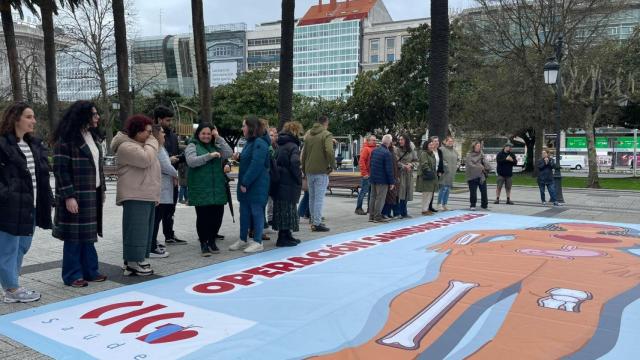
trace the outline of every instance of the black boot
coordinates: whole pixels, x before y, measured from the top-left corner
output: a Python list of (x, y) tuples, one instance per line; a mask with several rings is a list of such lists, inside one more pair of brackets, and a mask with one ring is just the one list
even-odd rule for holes
[(220, 252), (219, 248), (216, 246), (215, 238), (207, 241), (207, 244), (212, 254), (219, 254)]
[(295, 246), (298, 244), (291, 240), (290, 233), (288, 230), (279, 230), (278, 234), (278, 238), (276, 244), (277, 247), (288, 247)]
[(295, 243), (296, 245), (301, 243), (301, 240), (298, 239), (294, 237), (291, 231), (289, 229), (288, 234), (288, 235), (291, 241)]

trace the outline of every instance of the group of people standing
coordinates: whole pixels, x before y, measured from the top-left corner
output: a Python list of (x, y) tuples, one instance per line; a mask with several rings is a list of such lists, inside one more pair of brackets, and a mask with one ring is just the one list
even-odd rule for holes
[[(358, 215), (369, 215), (369, 220), (375, 222), (385, 222), (395, 218), (410, 218), (407, 209), (407, 202), (412, 201), (414, 191), (422, 193), (421, 208), (421, 215), (431, 215), (436, 212), (448, 210), (449, 196), (453, 185), (460, 160), (460, 156), (454, 147), (455, 143), (453, 136), (446, 136), (442, 145), (438, 136), (429, 137), (423, 144), (419, 153), (406, 135), (400, 135), (394, 143), (393, 136), (386, 134), (378, 146), (376, 135), (367, 136), (358, 157), (361, 179), (355, 212)], [(481, 141), (474, 141), (465, 158), (465, 175), (469, 193), (470, 210), (475, 211), (478, 201), (478, 191), (480, 194), (480, 208), (488, 210), (487, 178), (492, 169), (484, 154)], [(513, 167), (519, 163), (512, 149), (513, 145), (507, 142), (496, 156), (497, 169), (496, 199), (493, 204), (500, 204), (500, 196), (504, 187), (506, 193), (506, 205), (513, 205), (511, 198)], [(553, 161), (544, 150), (542, 156), (537, 163), (539, 173), (538, 178), (542, 203), (546, 205), (545, 196), (545, 188), (550, 192), (550, 202), (557, 206), (552, 170), (556, 167)], [(367, 212), (363, 208), (364, 200), (369, 196), (369, 206)], [(434, 206), (437, 195), (437, 202)]]
[[(430, 137), (423, 145), (422, 149), (419, 153), (407, 135), (400, 135), (395, 143), (392, 135), (388, 134), (382, 137), (381, 145), (377, 146), (377, 138), (373, 135), (367, 136), (359, 156), (359, 165), (361, 176), (361, 181), (355, 213), (359, 215), (369, 215), (369, 220), (373, 222), (386, 222), (394, 218), (410, 218), (407, 208), (409, 202), (413, 200), (413, 195), (416, 191), (422, 193), (422, 215), (429, 215), (442, 210), (448, 210), (447, 206), (450, 189), (452, 188), (459, 158), (458, 154), (454, 148), (454, 140), (450, 136), (445, 139), (445, 144), (440, 146), (439, 137)], [(364, 198), (369, 196), (368, 212), (363, 209)], [(433, 204), (436, 192), (438, 195), (436, 209)]]
[[(123, 275), (153, 275), (150, 259), (167, 257), (166, 244), (187, 244), (185, 240), (178, 239), (173, 231), (173, 220), (178, 194), (178, 167), (187, 165), (189, 196), (188, 204), (196, 208), (196, 230), (204, 257), (220, 251), (215, 241), (224, 239), (220, 232), (225, 206), (231, 200), (228, 174), (231, 170), (229, 159), (239, 161), (237, 196), (240, 206), (240, 239), (229, 246), (230, 250), (243, 250), (248, 253), (261, 251), (267, 199), (271, 197), (273, 201), (272, 227), (278, 231), (277, 246), (296, 246), (300, 241), (291, 234), (299, 229), (299, 219), (296, 206), (301, 192), (305, 159), (309, 177), (317, 164), (312, 157), (303, 158), (300, 148), (303, 126), (298, 122), (288, 122), (273, 144), (269, 137), (267, 122), (250, 115), (243, 120), (242, 129), (247, 142), (241, 154), (235, 154), (211, 123), (201, 123), (182, 154), (179, 149), (176, 134), (171, 131), (172, 111), (160, 105), (154, 112), (154, 119), (141, 115), (133, 115), (111, 141), (111, 149), (118, 158), (116, 204), (122, 206)], [(52, 136), (52, 155), (43, 140), (35, 137), (36, 115), (29, 105), (22, 102), (14, 103), (5, 110), (0, 125), (0, 242), (0, 285), (4, 288), (4, 302), (27, 302), (40, 300), (39, 292), (19, 286), (19, 278), (23, 257), (30, 248), (35, 228), (52, 229), (53, 236), (63, 241), (62, 280), (66, 286), (82, 287), (108, 279), (100, 270), (95, 244), (103, 232), (103, 208), (106, 198), (103, 137), (98, 130), (100, 115), (95, 105), (88, 101), (76, 101), (66, 110)], [(321, 135), (333, 139), (326, 129), (328, 121), (318, 123), (325, 130), (308, 136)], [(159, 223), (163, 223), (164, 242), (158, 241)], [(50, 170), (55, 175), (55, 197), (50, 184)], [(318, 215), (318, 210), (318, 204), (314, 203), (312, 213)], [(325, 176), (332, 169), (328, 167), (324, 169)], [(271, 174), (278, 179), (272, 183)]]

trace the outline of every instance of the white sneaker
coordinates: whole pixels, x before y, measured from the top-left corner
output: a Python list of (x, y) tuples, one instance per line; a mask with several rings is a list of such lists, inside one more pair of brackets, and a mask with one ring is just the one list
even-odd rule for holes
[(542, 201), (542, 206), (547, 206), (547, 202), (546, 201)]
[(259, 252), (264, 250), (264, 248), (262, 244), (254, 241), (250, 241), (250, 243), (244, 250), (245, 253), (254, 253)]
[(248, 244), (246, 241), (238, 240), (237, 241), (230, 246), (229, 245), (229, 250), (231, 251), (235, 251), (240, 250), (248, 246)]

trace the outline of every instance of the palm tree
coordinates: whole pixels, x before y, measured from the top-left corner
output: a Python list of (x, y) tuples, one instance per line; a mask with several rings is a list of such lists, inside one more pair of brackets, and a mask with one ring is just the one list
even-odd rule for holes
[(24, 6), (34, 13), (37, 13), (31, 1), (13, 0), (0, 0), (0, 13), (7, 52), (12, 91), (14, 101), (23, 101), (23, 96), (19, 68), (18, 55), (13, 22), (13, 18), (11, 10), (13, 8), (17, 10), (22, 18), (23, 15), (22, 8)]
[(132, 110), (131, 103), (131, 99), (129, 91), (129, 66), (128, 62), (129, 58), (128, 53), (126, 28), (125, 9), (123, 0), (112, 0), (112, 8), (114, 20), (114, 33), (116, 49), (116, 53), (118, 90), (118, 98), (120, 107), (119, 114), (120, 122), (123, 126)]
[(448, 0), (431, 0), (431, 41), (430, 62), (429, 95), (430, 99), (429, 114), (429, 134), (443, 138), (447, 134), (448, 128), (448, 71), (449, 37)]
[(198, 78), (198, 89), (200, 98), (202, 122), (209, 122), (212, 120), (211, 113), (211, 99), (209, 83), (209, 73), (205, 41), (203, 10), (203, 5), (202, 0), (191, 0), (193, 33), (194, 41), (196, 66)]
[(294, 22), (295, 0), (282, 0), (281, 46), (279, 80), (279, 122), (278, 129), (282, 129), (285, 123), (291, 120), (292, 114), (293, 80), (293, 53), (294, 31), (295, 26)]

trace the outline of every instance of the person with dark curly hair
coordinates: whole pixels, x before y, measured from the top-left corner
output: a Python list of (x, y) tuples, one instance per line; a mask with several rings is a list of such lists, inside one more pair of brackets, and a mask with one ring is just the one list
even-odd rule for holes
[(118, 178), (116, 203), (123, 206), (123, 256), (124, 264), (123, 268), (125, 276), (139, 275), (144, 276), (153, 275), (151, 265), (147, 260), (150, 255), (155, 219), (155, 206), (160, 203), (161, 183), (161, 168), (158, 158), (159, 142), (152, 134), (152, 120), (144, 115), (134, 115), (127, 120), (124, 132), (119, 132), (114, 138), (111, 144), (111, 148), (118, 157)]
[(30, 106), (23, 102), (18, 102), (5, 109), (0, 125), (0, 284), (4, 292), (4, 302), (9, 303), (38, 301), (42, 295), (38, 292), (19, 286), (19, 276), (23, 258), (30, 247), (36, 226), (45, 229), (51, 229), (51, 209), (52, 195), (49, 183), (49, 167), (47, 159), (47, 150), (39, 139), (33, 137), (36, 120), (34, 112)]
[(98, 236), (102, 236), (102, 222), (103, 204), (105, 200), (105, 182), (103, 170), (103, 155), (96, 132), (100, 116), (94, 104), (88, 101), (77, 101), (67, 109), (53, 135), (54, 143), (53, 169), (56, 181), (56, 200), (53, 235), (64, 242), (63, 251), (62, 278), (65, 285), (76, 287), (86, 287), (89, 281), (101, 282), (107, 278), (99, 272), (98, 257), (95, 247)]

